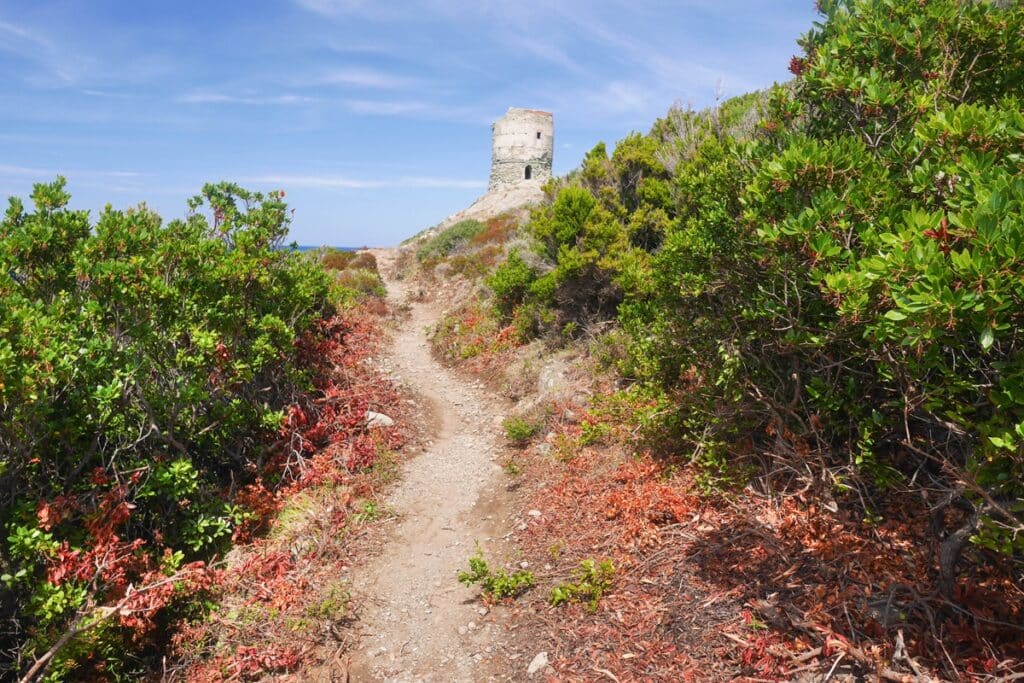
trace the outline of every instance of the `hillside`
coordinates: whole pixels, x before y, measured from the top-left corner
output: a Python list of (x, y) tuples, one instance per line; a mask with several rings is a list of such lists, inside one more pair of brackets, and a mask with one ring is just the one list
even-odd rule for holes
[(548, 199), (512, 231), (509, 217), (459, 224), (410, 249), (411, 272), (450, 309), (431, 335), (439, 359), (482, 377), (517, 403), (504, 425), (521, 450), (508, 464), (525, 509), (541, 510), (516, 556), (545, 569), (538, 589), (519, 598), (513, 611), (529, 631), (542, 634), (558, 676), (653, 680), (817, 677), (828, 671), (894, 680), (997, 679), (1021, 670), (1024, 405), (1021, 401), (1022, 221), (1024, 130), (1019, 89), (1024, 63), (1020, 6), (944, 2), (915, 5), (881, 2), (822, 3), (823, 22), (806, 35), (790, 66), (794, 81), (702, 111), (673, 109), (647, 132), (593, 147), (576, 171), (549, 184)]

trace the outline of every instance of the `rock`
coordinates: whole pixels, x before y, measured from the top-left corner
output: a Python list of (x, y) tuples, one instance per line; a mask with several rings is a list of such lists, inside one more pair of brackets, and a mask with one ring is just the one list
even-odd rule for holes
[(534, 509), (530, 509), (527, 514), (532, 517), (541, 517), (542, 515), (541, 511)]
[(535, 656), (530, 663), (527, 669), (528, 676), (532, 676), (541, 671), (548, 666), (548, 655), (546, 651), (542, 651)]
[(549, 360), (541, 369), (538, 376), (538, 380), (537, 393), (542, 396), (549, 396), (561, 393), (567, 385), (566, 374), (566, 367), (563, 360), (559, 358), (555, 358)]
[(391, 427), (395, 424), (394, 420), (390, 417), (384, 414), (368, 410), (365, 415), (366, 427), (370, 429)]
[(519, 563), (520, 568), (523, 569), (528, 569), (529, 567), (529, 563), (525, 561), (523, 561)]

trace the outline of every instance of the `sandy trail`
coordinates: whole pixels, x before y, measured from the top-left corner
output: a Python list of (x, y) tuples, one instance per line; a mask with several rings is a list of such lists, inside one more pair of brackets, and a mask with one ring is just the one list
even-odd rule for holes
[(352, 593), (362, 606), (361, 625), (362, 638), (350, 671), (352, 681), (475, 681), (504, 679), (496, 660), (502, 653), (506, 634), (500, 621), (477, 601), (478, 591), (458, 584), (456, 578), (479, 541), (490, 557), (499, 558), (506, 522), (507, 478), (499, 464), (503, 446), (499, 423), (504, 409), (479, 385), (461, 379), (435, 361), (430, 354), (424, 330), (439, 317), (438, 307), (410, 300), (408, 283), (392, 278), (394, 251), (377, 249), (376, 254), (393, 305), (409, 302), (412, 311), (393, 334), (393, 345), (382, 361), (383, 367), (412, 390), (435, 417), (430, 438), (421, 453), (405, 465), (402, 479), (386, 504), (400, 518), (396, 528), (380, 554), (356, 572)]

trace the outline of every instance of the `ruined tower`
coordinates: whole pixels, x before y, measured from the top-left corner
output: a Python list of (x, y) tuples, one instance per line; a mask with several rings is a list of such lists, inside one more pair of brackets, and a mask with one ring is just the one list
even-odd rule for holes
[(507, 187), (526, 183), (538, 186), (551, 178), (553, 151), (553, 118), (550, 112), (529, 109), (509, 108), (505, 115), (492, 125), (492, 162), (488, 190), (490, 192)]

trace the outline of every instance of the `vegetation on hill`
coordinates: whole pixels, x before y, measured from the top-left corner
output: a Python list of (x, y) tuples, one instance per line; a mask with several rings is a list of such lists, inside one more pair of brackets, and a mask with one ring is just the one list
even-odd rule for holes
[(964, 528), (976, 543), (1008, 555), (1024, 551), (1024, 360), (1020, 350), (1024, 340), (1024, 181), (1020, 176), (1024, 139), (1019, 83), (1024, 75), (1024, 11), (950, 0), (917, 4), (882, 2), (821, 2), (825, 20), (802, 40), (805, 54), (792, 60), (795, 81), (761, 96), (745, 96), (709, 112), (673, 111), (646, 135), (630, 135), (608, 157), (603, 143), (587, 154), (579, 171), (563, 181), (550, 205), (538, 209), (528, 227), (545, 267), (531, 269), (514, 253), (489, 280), (502, 314), (514, 316), (528, 305), (554, 311), (558, 330), (616, 317), (629, 339), (619, 366), (623, 374), (664, 392), (674, 433), (710, 466), (726, 469), (739, 465), (745, 452), (771, 453), (799, 468), (812, 461), (827, 483), (849, 488), (863, 481), (885, 488), (929, 490), (935, 503), (968, 508)]
[[(323, 391), (339, 395), (330, 364), (346, 362), (330, 349), (344, 346), (351, 324), (351, 307), (362, 294), (335, 280), (313, 259), (281, 247), (291, 219), (281, 193), (255, 194), (228, 183), (204, 186), (185, 219), (166, 223), (144, 206), (123, 211), (106, 208), (94, 224), (85, 211), (70, 210), (63, 180), (34, 186), (32, 211), (13, 198), (0, 226), (0, 514), (4, 524), (0, 550), (0, 677), (97, 680), (137, 678), (160, 652), (175, 623), (202, 617), (204, 596), (214, 591), (223, 576), (208, 562), (257, 529), (276, 504), (273, 491), (306, 475), (310, 456), (325, 443), (353, 439), (353, 469), (373, 462), (374, 441), (359, 441), (356, 416), (345, 423), (318, 401)], [(326, 410), (332, 424), (317, 423)]]
[[(800, 40), (803, 53), (790, 61), (793, 81), (698, 112), (674, 108), (646, 134), (631, 134), (609, 151), (602, 142), (586, 154), (578, 171), (549, 185), (550, 202), (536, 209), (524, 230), (531, 243), (515, 247), (485, 281), (493, 294), (488, 323), (478, 306), (458, 313), (497, 339), (541, 337), (555, 344), (586, 337), (629, 387), (615, 400), (634, 408), (623, 413), (663, 463), (693, 462), (706, 492), (750, 484), (773, 495), (809, 494), (828, 509), (840, 507), (838, 527), (863, 519), (857, 534), (884, 537), (889, 514), (923, 551), (898, 571), (863, 575), (865, 600), (880, 590), (907, 608), (900, 619), (916, 620), (913, 651), (942, 670), (950, 638), (971, 641), (959, 629), (970, 623), (977, 639), (962, 651), (975, 672), (985, 665), (967, 656), (992, 646), (994, 654), (1018, 658), (1024, 549), (1024, 119), (1024, 11), (1018, 2), (822, 0), (822, 19)], [(866, 610), (851, 615), (845, 598), (820, 628), (832, 633), (852, 622), (860, 633), (900, 634), (910, 629)], [(456, 318), (440, 328), (437, 348), (466, 350), (466, 324)]]

